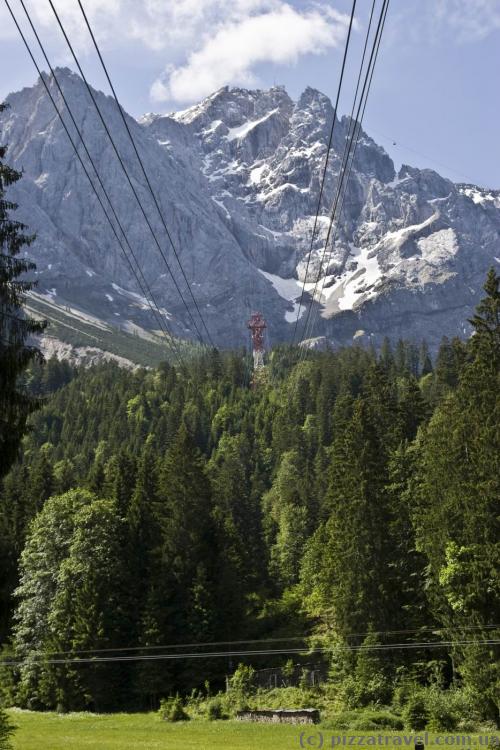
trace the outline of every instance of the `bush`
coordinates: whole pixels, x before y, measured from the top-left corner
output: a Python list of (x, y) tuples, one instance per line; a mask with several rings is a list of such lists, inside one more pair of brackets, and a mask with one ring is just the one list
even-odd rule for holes
[(242, 696), (248, 695), (253, 692), (253, 683), (255, 671), (253, 667), (242, 664), (239, 664), (238, 667), (232, 676), (229, 683), (230, 690)]
[(329, 721), (324, 723), (325, 728), (348, 730), (356, 730), (373, 731), (385, 729), (398, 731), (403, 729), (404, 725), (402, 719), (389, 711), (360, 710), (358, 711), (346, 711), (332, 717)]
[(409, 695), (403, 713), (405, 727), (414, 731), (421, 731), (425, 728), (429, 719), (429, 712), (428, 710), (424, 692), (415, 692)]
[(162, 719), (163, 720), (171, 722), (184, 721), (189, 720), (189, 716), (184, 709), (179, 695), (167, 699), (163, 699), (160, 704), (159, 714)]
[(225, 711), (224, 703), (220, 696), (217, 696), (208, 701), (206, 705), (206, 715), (207, 719), (212, 720), (218, 720), (227, 719), (228, 715)]
[(13, 733), (15, 728), (13, 726), (4, 710), (0, 707), (0, 750), (11, 750), (12, 746), (10, 742), (10, 737)]
[(460, 728), (466, 731), (472, 731), (480, 722), (480, 714), (477, 709), (477, 705), (474, 701), (474, 696), (464, 690), (452, 689), (441, 691), (431, 687), (427, 692), (427, 702), (429, 713), (429, 728), (434, 731), (453, 732)]
[(368, 681), (359, 681), (356, 677), (349, 676), (344, 679), (341, 692), (343, 701), (346, 707), (354, 709), (376, 704), (381, 705), (389, 705), (392, 695), (392, 687), (389, 681), (383, 673), (373, 675)]

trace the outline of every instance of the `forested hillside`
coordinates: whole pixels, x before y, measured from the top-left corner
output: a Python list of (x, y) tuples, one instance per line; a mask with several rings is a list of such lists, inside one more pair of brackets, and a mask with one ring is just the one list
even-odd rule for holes
[[(500, 637), (498, 478), (499, 279), (491, 271), (486, 286), (487, 295), (474, 320), (475, 334), (468, 343), (444, 340), (433, 362), (426, 350), (401, 341), (392, 350), (387, 341), (379, 353), (356, 347), (324, 353), (277, 348), (270, 355), (267, 382), (251, 390), (245, 354), (210, 352), (181, 369), (165, 364), (154, 370), (125, 371), (112, 364), (78, 370), (54, 361), (30, 367), (26, 386), (43, 401), (23, 445), (22, 458), (4, 479), (1, 494), (1, 640), (5, 659), (21, 663), (3, 667), (3, 683), (13, 703), (28, 707), (103, 710), (148, 707), (174, 692), (186, 693), (206, 680), (218, 686), (237, 663), (221, 658), (80, 663), (75, 660), (139, 645), (151, 656), (154, 647), (227, 641), (283, 639), (268, 648), (315, 648), (347, 705), (388, 704), (405, 679), (420, 684), (456, 685), (468, 692), (481, 718), (498, 721), (498, 646), (488, 642)], [(261, 667), (286, 662), (287, 655), (238, 659)], [(364, 646), (406, 644), (385, 650), (352, 650)], [(291, 639), (311, 635), (307, 643)]]

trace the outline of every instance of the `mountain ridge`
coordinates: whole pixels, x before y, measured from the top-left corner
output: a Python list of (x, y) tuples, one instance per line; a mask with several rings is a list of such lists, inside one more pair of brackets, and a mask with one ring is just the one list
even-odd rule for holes
[[(184, 268), (214, 341), (225, 348), (247, 342), (246, 320), (253, 309), (261, 309), (267, 318), (272, 342), (289, 340), (299, 311), (299, 332), (305, 320), (305, 307), (297, 309), (303, 281), (311, 293), (320, 268), (328, 215), (333, 199), (350, 118), (337, 117), (316, 238), (308, 264), (308, 257), (333, 109), (327, 96), (308, 86), (295, 103), (281, 86), (266, 91), (224, 87), (188, 109), (167, 115), (148, 114), (137, 120), (127, 117)], [(369, 340), (378, 345), (383, 337), (425, 339), (434, 348), (443, 335), (470, 335), (467, 321), (479, 299), (485, 273), (500, 254), (500, 192), (451, 181), (430, 170), (403, 165), (397, 174), (390, 156), (362, 129), (334, 246), (320, 280), (321, 304), (314, 303), (316, 324), (310, 335), (327, 338), (334, 346)], [(63, 305), (73, 306), (126, 331), (136, 324), (149, 331), (157, 328), (103, 217), (40, 81), (8, 97), (11, 108), (0, 116), (0, 137), (9, 144), (8, 161), (26, 174), (12, 193), (20, 206), (18, 214), (39, 235), (30, 252), (38, 266), (39, 292)], [(57, 69), (57, 76), (138, 256), (145, 275), (176, 336), (194, 340), (195, 332), (136, 206), (80, 77), (66, 69)], [(114, 101), (100, 92), (95, 94), (187, 301), (188, 293), (130, 145)], [(54, 80), (48, 75), (47, 82), (63, 110)]]

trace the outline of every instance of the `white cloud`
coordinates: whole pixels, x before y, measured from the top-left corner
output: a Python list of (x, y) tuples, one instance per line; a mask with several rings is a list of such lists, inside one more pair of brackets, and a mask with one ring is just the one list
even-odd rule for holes
[(500, 28), (500, 0), (431, 0), (430, 9), (434, 20), (443, 30), (447, 30), (454, 34), (457, 41), (464, 42), (479, 41)]
[(416, 2), (403, 3), (399, 6), (394, 5), (393, 12), (390, 11), (390, 24), (386, 34), (393, 44), (408, 42), (418, 45), (427, 44), (453, 46), (474, 43), (500, 31), (500, 0), (416, 0)]
[(345, 36), (347, 18), (333, 11), (319, 8), (301, 13), (287, 3), (280, 3), (275, 8), (219, 25), (212, 34), (205, 37), (200, 47), (189, 55), (186, 62), (176, 67), (170, 66), (162, 78), (154, 82), (151, 91), (151, 97), (161, 102), (168, 99), (187, 102), (199, 99), (224, 85), (237, 83), (248, 85), (254, 82), (253, 68), (260, 63), (290, 64), (297, 61), (300, 56), (307, 54), (320, 54), (337, 45)]
[[(335, 11), (321, 0), (83, 0), (84, 7), (97, 39), (105, 53), (111, 50), (126, 50), (132, 41), (143, 46), (146, 54), (163, 55), (167, 64), (162, 75), (151, 86), (151, 97), (157, 101), (175, 100), (184, 102), (193, 101), (226, 84), (252, 84), (255, 80), (255, 67), (261, 63), (292, 64), (306, 54), (322, 54), (343, 40), (346, 32), (348, 17)], [(26, 0), (30, 13), (49, 49), (52, 59), (58, 64), (70, 59), (50, 6), (47, 0)], [(91, 42), (76, 0), (52, 0), (79, 55), (94, 54)], [(16, 35), (12, 22), (6, 20), (0, 4), (0, 37)], [(19, 6), (15, 10), (25, 29), (26, 20)]]

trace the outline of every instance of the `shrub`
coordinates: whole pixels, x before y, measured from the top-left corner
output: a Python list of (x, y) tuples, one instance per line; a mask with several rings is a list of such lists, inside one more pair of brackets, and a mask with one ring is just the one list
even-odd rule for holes
[(331, 718), (328, 722), (324, 723), (325, 728), (348, 730), (372, 730), (372, 731), (384, 729), (388, 730), (402, 730), (404, 726), (402, 719), (388, 711), (362, 710), (357, 711), (349, 711), (343, 712)]
[(466, 731), (471, 731), (481, 722), (481, 716), (471, 692), (452, 688), (446, 691), (441, 691), (431, 687), (427, 692), (427, 702), (429, 713), (429, 728), (435, 731), (452, 732), (460, 728)]
[(346, 707), (354, 709), (375, 704), (382, 705), (389, 705), (392, 694), (392, 687), (389, 681), (384, 674), (380, 673), (372, 675), (370, 679), (366, 681), (360, 681), (355, 677), (349, 676), (344, 679), (341, 690), (343, 702)]
[(212, 720), (216, 720), (227, 719), (228, 716), (224, 709), (224, 704), (222, 698), (217, 696), (207, 702), (206, 707), (206, 715), (207, 719)]
[(255, 671), (253, 667), (242, 664), (240, 664), (232, 676), (229, 683), (230, 687), (230, 690), (240, 695), (248, 695), (252, 692), (253, 686), (253, 682)]
[(184, 709), (179, 695), (177, 695), (161, 701), (159, 712), (162, 719), (166, 721), (173, 722), (189, 720), (189, 716)]
[(429, 719), (429, 712), (428, 710), (424, 692), (413, 692), (408, 698), (403, 713), (404, 723), (407, 728), (414, 731), (421, 731), (425, 728)]
[(12, 746), (10, 742), (10, 736), (14, 733), (14, 728), (4, 710), (0, 706), (0, 750), (11, 750)]

